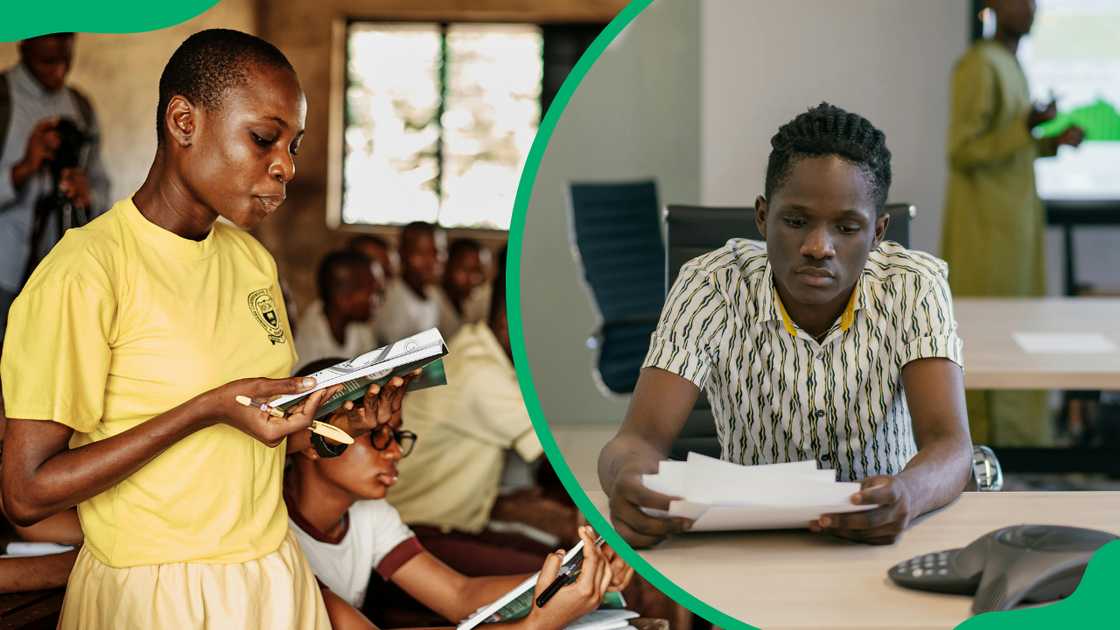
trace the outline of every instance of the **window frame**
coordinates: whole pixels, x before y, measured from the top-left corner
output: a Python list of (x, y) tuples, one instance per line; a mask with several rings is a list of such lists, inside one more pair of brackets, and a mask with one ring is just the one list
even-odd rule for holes
[[(421, 11), (371, 16), (346, 16), (335, 21), (332, 36), (331, 93), (328, 153), (327, 202), (327, 224), (330, 229), (348, 232), (374, 234), (382, 236), (395, 236), (402, 226), (387, 224), (368, 224), (346, 223), (342, 221), (344, 137), (348, 108), (346, 96), (347, 79), (346, 72), (348, 35), (352, 24), (359, 23), (365, 24), (378, 23), (393, 24), (410, 23), (439, 25), (445, 35), (449, 25), (466, 23), (485, 24), (509, 24), (530, 25), (543, 28), (547, 22), (532, 19), (533, 15), (495, 14), (468, 12), (461, 15), (428, 14)], [(450, 238), (475, 238), (486, 242), (504, 240), (508, 237), (508, 230), (486, 228), (449, 227), (437, 224)], [(546, 113), (542, 103), (541, 122)]]

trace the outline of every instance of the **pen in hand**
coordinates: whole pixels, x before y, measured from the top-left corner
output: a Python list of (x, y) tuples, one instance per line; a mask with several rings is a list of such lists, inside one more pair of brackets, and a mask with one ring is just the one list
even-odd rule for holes
[[(576, 580), (579, 576), (581, 571), (583, 559), (582, 550), (580, 556), (570, 563), (563, 565), (560, 569), (557, 576), (554, 580), (541, 594), (536, 601), (537, 608), (543, 607), (560, 589)], [(595, 540), (595, 546), (599, 547), (605, 542), (601, 535)]]
[[(308, 429), (315, 433), (347, 445), (352, 444), (354, 440), (350, 435), (341, 429), (330, 424), (313, 420)], [(266, 403), (255, 405), (249, 396), (239, 395), (234, 398), (237, 403), (247, 407), (255, 407), (268, 414), (273, 417), (281, 418), (285, 416), (284, 412), (272, 407)]]

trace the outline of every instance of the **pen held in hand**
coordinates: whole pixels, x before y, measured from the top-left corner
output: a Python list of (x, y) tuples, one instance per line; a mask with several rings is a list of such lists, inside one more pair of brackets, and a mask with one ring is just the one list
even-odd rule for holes
[[(330, 424), (317, 421), (312, 421), (311, 425), (308, 427), (312, 432), (341, 443), (349, 445), (354, 442), (353, 438), (347, 433), (341, 429)], [(250, 397), (239, 395), (234, 399), (237, 403), (247, 407), (255, 407), (268, 414), (273, 417), (281, 418), (285, 416), (284, 412), (270, 406), (266, 402), (259, 405), (254, 404)]]
[[(582, 566), (583, 556), (581, 551), (580, 557), (570, 564), (566, 564), (561, 567), (556, 578), (541, 594), (536, 601), (537, 608), (543, 607), (560, 589), (576, 580), (579, 576)], [(595, 546), (600, 547), (605, 541), (600, 535), (595, 542)]]
[(247, 407), (255, 407), (273, 417), (284, 417), (284, 413), (277, 409), (271, 407), (266, 403), (262, 403), (259, 405), (254, 404), (250, 397), (242, 395), (238, 395), (235, 399), (237, 403)]

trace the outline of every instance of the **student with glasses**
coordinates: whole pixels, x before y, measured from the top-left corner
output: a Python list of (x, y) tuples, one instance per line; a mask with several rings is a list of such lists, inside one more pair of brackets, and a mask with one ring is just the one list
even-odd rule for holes
[[(373, 427), (368, 437), (343, 448), (322, 441), (296, 454), (285, 475), (285, 498), (292, 530), (318, 579), (324, 585), (323, 594), (334, 629), (376, 627), (359, 610), (365, 604), (367, 610), (384, 606), (386, 602), (365, 602), (372, 569), (450, 622), (457, 622), (501, 596), (526, 579), (527, 575), (468, 577), (454, 570), (425, 550), (394, 508), (383, 498), (398, 479), (397, 463), (410, 454), (418, 438), (415, 433), (401, 429), (400, 405), (394, 407), (390, 419)], [(510, 624), (546, 628), (560, 628), (597, 607), (605, 592), (625, 589), (633, 573), (607, 546), (595, 549), (593, 532), (584, 527), (579, 533), (591, 555), (585, 559), (580, 588), (565, 587), (545, 608), (534, 608), (529, 618)], [(537, 589), (546, 587), (558, 571), (562, 555), (552, 553), (545, 559)], [(324, 359), (332, 364), (342, 359)], [(314, 364), (304, 369), (314, 371)]]

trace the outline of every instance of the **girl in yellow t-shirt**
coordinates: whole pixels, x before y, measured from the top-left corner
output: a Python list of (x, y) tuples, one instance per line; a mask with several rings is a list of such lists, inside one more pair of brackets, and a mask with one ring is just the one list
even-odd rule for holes
[[(310, 384), (288, 376), (296, 358), (273, 259), (248, 232), (281, 205), (303, 134), (306, 105), (295, 71), (280, 51), (261, 39), (235, 31), (209, 30), (190, 36), (170, 58), (160, 79), (157, 151), (147, 179), (138, 191), (83, 228), (71, 230), (38, 267), (12, 306), (0, 369), (9, 422), (3, 470), (3, 495), (10, 518), (27, 524), (77, 505), (85, 539), (69, 581), (60, 628), (329, 628), (318, 587), (289, 531), (281, 490), (284, 452), (310, 446), (309, 422), (328, 391), (315, 393), (299, 410), (280, 420), (234, 401), (240, 394), (261, 402), (279, 394), (305, 391)], [(368, 411), (331, 418), (350, 433), (361, 433), (401, 400), (404, 382), (399, 379), (383, 389)]]

